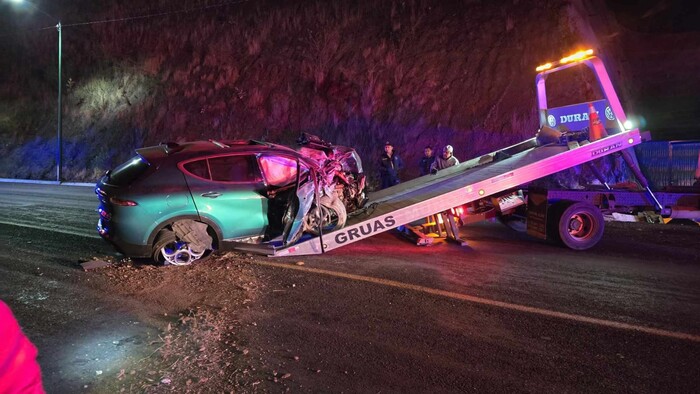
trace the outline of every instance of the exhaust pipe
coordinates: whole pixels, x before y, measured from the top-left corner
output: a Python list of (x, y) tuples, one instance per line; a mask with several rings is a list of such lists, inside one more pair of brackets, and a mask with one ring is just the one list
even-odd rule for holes
[(683, 219), (700, 220), (700, 212), (697, 208), (689, 207), (669, 207), (664, 209), (664, 217), (675, 219)]

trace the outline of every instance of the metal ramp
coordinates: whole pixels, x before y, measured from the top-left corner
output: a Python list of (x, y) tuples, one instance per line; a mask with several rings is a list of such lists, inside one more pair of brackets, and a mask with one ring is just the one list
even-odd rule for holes
[(263, 252), (271, 256), (288, 256), (320, 254), (443, 211), (496, 194), (543, 177), (631, 147), (642, 142), (638, 128), (616, 134), (572, 149), (558, 145), (534, 147), (534, 139), (480, 157), (441, 171), (437, 174), (420, 177), (370, 195), (370, 201), (367, 206), (349, 219), (344, 228), (301, 241), (294, 245), (278, 248), (269, 246), (264, 250), (255, 247), (257, 252)]

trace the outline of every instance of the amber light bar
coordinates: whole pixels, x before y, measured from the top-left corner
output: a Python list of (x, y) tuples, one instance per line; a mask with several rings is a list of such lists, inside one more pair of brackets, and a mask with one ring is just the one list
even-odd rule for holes
[(541, 65), (536, 68), (536, 72), (541, 72), (552, 68), (552, 67), (565, 64), (582, 60), (587, 58), (593, 55), (593, 49), (588, 49), (586, 50), (580, 51), (568, 56), (564, 57), (556, 62), (549, 62)]

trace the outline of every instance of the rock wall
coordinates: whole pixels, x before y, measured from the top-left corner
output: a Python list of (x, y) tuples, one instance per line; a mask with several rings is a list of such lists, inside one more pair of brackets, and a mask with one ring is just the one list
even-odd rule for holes
[[(70, 26), (70, 20), (64, 19), (64, 55), (65, 107), (64, 136), (75, 148), (67, 161), (67, 176), (86, 180), (127, 158), (135, 147), (171, 140), (255, 138), (290, 144), (302, 130), (317, 134), (328, 140), (357, 148), (371, 177), (384, 140), (391, 140), (406, 163), (404, 179), (418, 175), (417, 163), (424, 146), (454, 145), (457, 158), (468, 159), (533, 136), (538, 128), (534, 85), (535, 67), (544, 61), (556, 59), (578, 47), (587, 46), (605, 50), (588, 19), (593, 8), (609, 16), (604, 2), (583, 0), (507, 1), (468, 1), (406, 0), (350, 2), (314, 0), (283, 2), (273, 0), (217, 6), (212, 2), (157, 1), (147, 6), (126, 1), (81, 17), (93, 20), (116, 19), (163, 10), (173, 11), (168, 15), (120, 22)], [(37, 53), (14, 58), (29, 71), (43, 70), (42, 77), (18, 67), (0, 88), (0, 101), (7, 104), (20, 95), (26, 107), (33, 104), (38, 115), (20, 120), (14, 110), (12, 122), (0, 123), (0, 133), (12, 137), (3, 148), (3, 156), (18, 159), (17, 148), (31, 141), (47, 150), (55, 133), (51, 121), (53, 99), (36, 85), (52, 83), (51, 37), (33, 35), (22, 39), (23, 48), (37, 48)], [(0, 177), (12, 176), (13, 166), (4, 160), (0, 167)], [(44, 171), (23, 171), (31, 177), (46, 177), (52, 170)], [(34, 100), (20, 86), (32, 86)], [(10, 61), (0, 62), (5, 70)], [(175, 12), (188, 7), (190, 12)]]

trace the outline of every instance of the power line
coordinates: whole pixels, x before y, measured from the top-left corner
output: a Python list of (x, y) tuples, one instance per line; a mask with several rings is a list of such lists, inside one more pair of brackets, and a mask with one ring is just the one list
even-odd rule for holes
[(205, 6), (188, 8), (179, 10), (163, 12), (129, 17), (110, 19), (95, 21), (82, 22), (66, 24), (62, 24), (63, 27), (81, 26), (95, 24), (120, 22), (165, 16), (196, 11), (203, 11), (209, 9), (245, 3), (251, 0), (231, 0), (229, 1), (225, 1), (221, 3)]
[[(95, 24), (113, 23), (167, 16), (177, 14), (202, 11), (210, 9), (246, 3), (252, 0), (230, 0), (219, 3), (205, 6), (193, 7), (171, 11), (166, 11), (148, 14), (119, 18), (83, 22), (69, 23), (61, 23), (62, 28), (68, 27), (83, 26)], [(40, 28), (19, 30), (11, 33), (0, 34), (0, 37), (4, 37), (18, 35), (25, 33), (42, 31), (52, 29), (56, 29), (58, 25), (53, 25)]]

